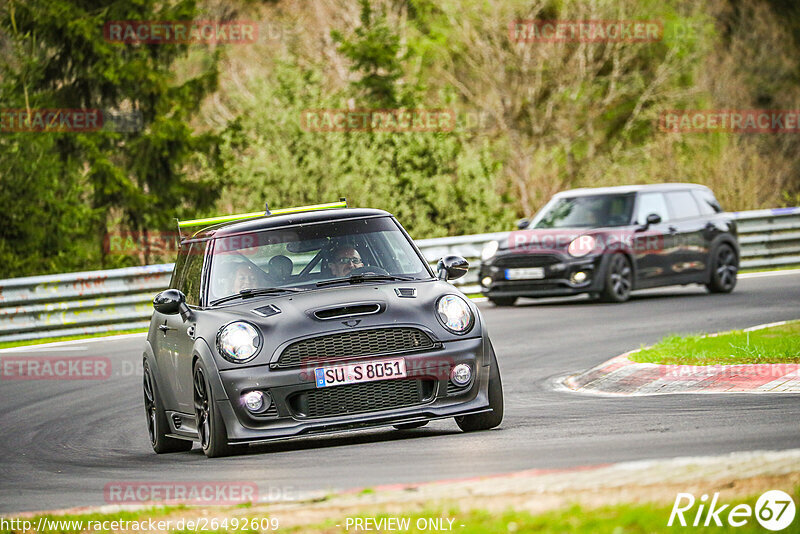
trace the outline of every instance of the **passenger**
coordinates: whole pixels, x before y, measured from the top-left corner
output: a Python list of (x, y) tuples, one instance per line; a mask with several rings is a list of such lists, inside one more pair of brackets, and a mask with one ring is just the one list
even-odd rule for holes
[(293, 262), (287, 256), (281, 255), (276, 255), (268, 261), (268, 275), (277, 283), (284, 283), (289, 280), (293, 269)]

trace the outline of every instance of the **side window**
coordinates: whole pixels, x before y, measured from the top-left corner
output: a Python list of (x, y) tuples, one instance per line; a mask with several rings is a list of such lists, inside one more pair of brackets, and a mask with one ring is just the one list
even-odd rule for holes
[(697, 204), (689, 191), (675, 191), (666, 193), (667, 202), (673, 219), (686, 219), (699, 217), (700, 213)]
[(169, 286), (170, 289), (180, 289), (180, 279), (183, 272), (187, 257), (188, 245), (187, 245), (180, 248), (173, 270)]
[(717, 213), (721, 213), (723, 210), (711, 191), (702, 189), (697, 189), (692, 191), (699, 206), (701, 214), (706, 215), (711, 215)]
[(660, 216), (662, 221), (669, 221), (669, 214), (665, 200), (662, 193), (642, 193), (639, 197), (636, 220), (636, 224), (645, 224), (648, 215), (655, 213)]
[(196, 242), (191, 244), (186, 257), (183, 273), (179, 282), (179, 289), (186, 295), (186, 304), (194, 306), (199, 305), (200, 299), (200, 291), (205, 249), (208, 242)]

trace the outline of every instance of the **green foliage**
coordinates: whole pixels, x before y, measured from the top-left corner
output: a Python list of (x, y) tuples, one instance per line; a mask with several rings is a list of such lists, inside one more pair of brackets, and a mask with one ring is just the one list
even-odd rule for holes
[[(132, 230), (166, 230), (185, 205), (195, 208), (213, 204), (215, 184), (188, 178), (185, 165), (196, 153), (213, 155), (217, 140), (213, 134), (196, 134), (187, 123), (199, 108), (202, 97), (218, 87), (217, 55), (212, 54), (208, 67), (195, 77), (177, 81), (172, 71), (177, 61), (186, 55), (187, 45), (133, 45), (112, 43), (102, 38), (104, 22), (119, 20), (185, 20), (194, 18), (197, 10), (193, 0), (163, 4), (154, 0), (89, 2), (78, 0), (32, 0), (24, 3), (10, 1), (0, 13), (0, 28), (7, 33), (9, 53), (0, 59), (0, 100), (9, 108), (103, 109), (142, 113), (144, 130), (125, 134), (117, 131), (3, 134), (4, 151), (0, 153), (1, 197), (4, 206), (22, 206), (22, 213), (6, 216), (0, 251), (8, 269), (4, 276), (117, 265), (127, 260), (103, 255), (102, 241), (118, 222)], [(19, 162), (22, 153), (31, 156)], [(32, 220), (39, 227), (30, 229)]]

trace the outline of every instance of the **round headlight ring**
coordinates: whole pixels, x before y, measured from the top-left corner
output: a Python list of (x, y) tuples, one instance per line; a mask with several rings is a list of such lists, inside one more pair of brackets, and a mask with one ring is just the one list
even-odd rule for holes
[(223, 326), (218, 332), (216, 338), (216, 346), (219, 354), (228, 361), (239, 364), (247, 362), (255, 358), (263, 344), (263, 340), (260, 330), (252, 324), (242, 321), (234, 321)]
[(597, 241), (595, 237), (588, 235), (581, 235), (571, 241), (568, 247), (568, 252), (572, 257), (576, 257), (578, 258), (583, 257), (591, 253), (597, 245)]
[(439, 298), (436, 303), (436, 315), (443, 327), (450, 332), (460, 335), (468, 333), (474, 325), (475, 321), (475, 316), (467, 302), (463, 298), (456, 295), (449, 294)]

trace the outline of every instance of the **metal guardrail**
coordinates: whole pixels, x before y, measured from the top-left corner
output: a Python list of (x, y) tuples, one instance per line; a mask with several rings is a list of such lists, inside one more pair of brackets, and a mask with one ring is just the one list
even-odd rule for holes
[[(168, 285), (173, 263), (111, 270), (40, 276), (0, 280), (0, 341), (17, 341), (120, 330), (147, 328), (152, 312), (152, 297)], [(781, 208), (734, 213), (738, 225), (743, 269), (779, 267), (800, 264), (800, 208)], [(493, 233), (420, 240), (416, 242), (427, 260), (433, 264), (441, 257), (448, 254), (459, 254), (477, 267), (483, 246), (486, 242), (503, 238), (508, 232)], [(480, 292), (477, 269), (473, 268), (461, 279), (455, 281), (454, 285), (467, 294)]]

